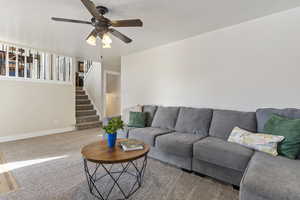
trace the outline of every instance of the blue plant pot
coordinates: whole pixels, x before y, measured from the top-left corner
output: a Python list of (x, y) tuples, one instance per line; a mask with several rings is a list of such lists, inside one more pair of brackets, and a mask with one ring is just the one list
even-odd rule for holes
[(111, 134), (107, 134), (108, 147), (110, 148), (114, 148), (116, 143), (117, 133), (111, 133), (113, 134), (109, 133)]

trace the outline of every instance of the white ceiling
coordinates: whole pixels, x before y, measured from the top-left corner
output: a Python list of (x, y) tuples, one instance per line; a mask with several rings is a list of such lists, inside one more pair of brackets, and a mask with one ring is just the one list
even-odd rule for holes
[(139, 18), (143, 20), (144, 24), (144, 28), (118, 28), (118, 30), (132, 38), (133, 42), (129, 44), (125, 44), (114, 38), (111, 49), (103, 49), (96, 47), (89, 46), (84, 40), (92, 28), (88, 25), (74, 24), (70, 23), (54, 22), (50, 20), (51, 16), (85, 20), (89, 20), (91, 17), (79, 0), (0, 0), (0, 4), (2, 8), (0, 14), (0, 40), (11, 42), (73, 56), (96, 59), (103, 55), (105, 64), (114, 66), (119, 64), (121, 55), (125, 55), (130, 53), (164, 44), (239, 23), (266, 15), (300, 6), (300, 0), (191, 0), (187, 1), (179, 0), (94, 0), (96, 5), (103, 5), (108, 7), (111, 11), (106, 16), (111, 19), (122, 19)]

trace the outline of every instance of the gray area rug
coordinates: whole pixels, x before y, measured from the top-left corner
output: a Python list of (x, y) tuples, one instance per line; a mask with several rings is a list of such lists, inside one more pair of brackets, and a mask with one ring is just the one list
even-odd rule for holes
[[(83, 165), (80, 153), (80, 148), (86, 144), (101, 139), (101, 130), (97, 129), (91, 130), (81, 131), (34, 138), (25, 140), (0, 144), (0, 152), (4, 152), (9, 167), (19, 186), (17, 190), (12, 192), (0, 195), (1, 200), (96, 200), (89, 192), (83, 169)], [(238, 191), (234, 190), (232, 186), (224, 184), (209, 178), (203, 178), (196, 175), (184, 172), (174, 167), (149, 158), (142, 187), (129, 199), (136, 200), (238, 200)], [(109, 198), (116, 199), (120, 197), (120, 191), (115, 189)], [(126, 177), (122, 177), (121, 185), (127, 186), (130, 182)], [(109, 181), (108, 177), (102, 183)]]

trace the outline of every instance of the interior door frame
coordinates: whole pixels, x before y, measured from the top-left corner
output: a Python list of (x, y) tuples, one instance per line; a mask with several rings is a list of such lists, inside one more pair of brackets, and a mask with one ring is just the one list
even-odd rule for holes
[(121, 78), (121, 73), (119, 72), (108, 70), (104, 70), (103, 77), (104, 75), (103, 80), (103, 116), (106, 117), (107, 117), (106, 114), (106, 102), (107, 104), (106, 100), (107, 86), (107, 76), (110, 75), (116, 75), (120, 76), (120, 80)]

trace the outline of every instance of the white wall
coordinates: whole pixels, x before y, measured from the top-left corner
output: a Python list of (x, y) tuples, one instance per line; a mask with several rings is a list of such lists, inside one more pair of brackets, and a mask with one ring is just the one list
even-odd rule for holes
[(104, 91), (105, 93), (105, 116), (108, 117), (117, 116), (121, 114), (121, 97), (120, 99), (121, 94), (121, 90), (120, 73), (112, 71), (105, 71), (104, 77), (105, 75), (104, 81), (106, 81), (105, 84), (106, 87)]
[[(115, 92), (118, 94), (109, 97), (105, 94), (106, 92), (106, 88), (104, 88), (108, 85), (104, 83), (106, 81), (106, 77), (107, 73), (111, 73), (110, 72), (118, 74), (121, 73), (121, 63), (120, 63), (116, 65), (109, 65), (104, 62), (102, 63), (103, 71), (102, 76), (103, 82), (103, 106), (102, 108), (104, 117), (111, 116), (116, 116), (120, 114), (121, 100), (121, 92), (119, 91)], [(115, 109), (111, 108), (115, 106), (115, 104), (120, 104), (116, 106), (117, 108)], [(111, 113), (109, 110), (107, 113), (107, 107), (110, 111), (111, 109)], [(105, 58), (102, 60), (105, 61)], [(114, 102), (111, 101), (113, 100)]]
[(122, 108), (138, 104), (149, 104), (178, 105), (198, 107), (207, 107), (246, 110), (254, 110), (259, 107), (300, 107), (300, 28), (299, 24), (300, 18), (300, 8), (298, 8), (248, 22), (224, 29), (208, 33), (152, 49), (122, 57)]
[(85, 89), (90, 99), (94, 105), (94, 106), (97, 111), (98, 115), (100, 115), (100, 119), (103, 115), (102, 107), (103, 105), (103, 101), (102, 96), (103, 98), (102, 83), (102, 67), (100, 62), (93, 62), (93, 66), (90, 68), (89, 72), (85, 75), (84, 86)]
[(75, 126), (75, 88), (70, 84), (47, 83), (31, 82), (30, 81), (0, 80), (0, 141), (8, 139), (27, 137), (25, 135), (32, 136), (41, 133), (46, 130), (49, 134), (53, 129), (53, 133), (58, 130), (68, 130)]

